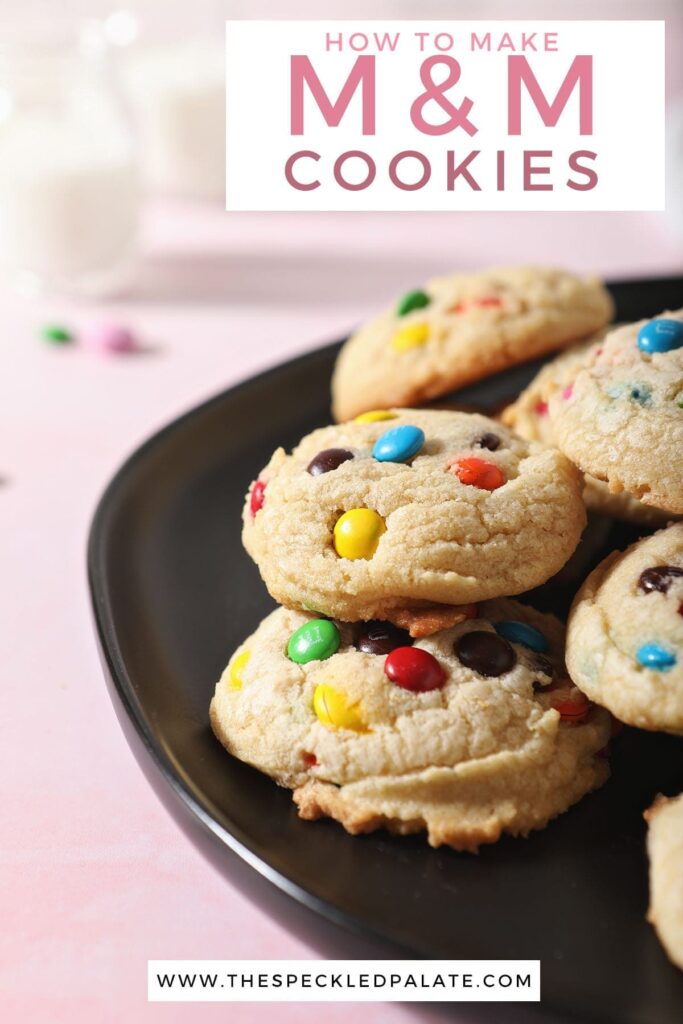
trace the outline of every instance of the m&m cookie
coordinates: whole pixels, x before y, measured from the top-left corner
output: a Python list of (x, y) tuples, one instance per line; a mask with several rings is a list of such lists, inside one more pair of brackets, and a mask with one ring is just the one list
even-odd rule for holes
[(391, 419), (366, 418), (318, 430), (304, 438), (289, 456), (279, 448), (253, 484), (245, 500), (243, 540), (273, 598), (285, 606), (350, 620), (379, 618), (404, 621), (399, 612), (426, 610), (438, 623), (440, 616), (434, 606), (462, 606), (493, 597), (520, 593), (546, 581), (563, 566), (576, 547), (586, 521), (580, 474), (561, 452), (525, 442), (503, 426), (483, 416), (449, 411), (394, 409)]
[(573, 682), (592, 700), (606, 707), (621, 721), (641, 728), (683, 734), (683, 523), (676, 523), (636, 543), (623, 553), (616, 552), (607, 557), (590, 575), (577, 595), (569, 619), (567, 637), (567, 666)]
[(555, 442), (583, 471), (606, 483), (613, 493), (626, 492), (646, 505), (677, 515), (683, 514), (683, 314), (683, 309), (610, 331), (597, 348), (592, 349), (586, 363), (576, 374), (569, 393), (557, 391), (549, 398), (549, 410)]
[[(524, 438), (555, 446), (554, 412), (573, 396), (573, 381), (594, 355), (599, 355), (606, 331), (602, 331), (586, 341), (572, 346), (544, 365), (520, 396), (501, 413), (501, 420)], [(626, 491), (612, 492), (607, 483), (586, 473), (585, 478), (584, 499), (588, 509), (599, 514), (646, 526), (662, 526), (671, 518), (671, 514), (643, 503)], [(564, 399), (551, 406), (550, 398), (558, 393)]]
[(650, 865), (650, 901), (648, 917), (671, 961), (683, 970), (683, 793), (675, 798), (657, 797), (653, 804), (644, 814), (648, 824), (647, 849)]
[(611, 321), (614, 304), (605, 288), (596, 278), (582, 279), (561, 270), (532, 267), (513, 267), (472, 274), (454, 274), (429, 281), (423, 288), (410, 290), (397, 298), (393, 305), (360, 329), (342, 348), (335, 370), (332, 387), (334, 417), (341, 422), (369, 410), (419, 404), (508, 367), (562, 347), (587, 336)]
[(510, 599), (481, 603), (476, 613), (457, 625), (415, 641), (407, 631), (386, 620), (350, 623), (283, 608), (273, 611), (235, 653), (216, 688), (210, 712), (213, 731), (229, 752), (291, 789), (301, 817), (311, 820), (325, 815), (339, 820), (350, 833), (368, 832), (381, 826), (399, 834), (426, 830), (430, 844), (473, 851), (505, 834), (522, 835), (541, 827), (607, 778), (608, 764), (602, 753), (610, 736), (610, 715), (586, 699), (567, 678), (563, 663), (564, 637), (560, 621)]

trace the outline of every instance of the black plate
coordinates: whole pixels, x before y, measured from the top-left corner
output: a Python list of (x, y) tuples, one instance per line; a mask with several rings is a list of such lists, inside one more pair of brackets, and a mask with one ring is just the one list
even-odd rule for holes
[[(393, 944), (393, 953), (433, 958), (541, 958), (543, 1007), (588, 1020), (679, 1024), (683, 1014), (683, 975), (669, 964), (644, 916), (648, 900), (642, 812), (659, 790), (671, 794), (683, 789), (683, 740), (626, 730), (616, 746), (611, 782), (529, 839), (505, 839), (474, 856), (429, 848), (421, 837), (394, 839), (382, 832), (351, 839), (336, 822), (302, 823), (287, 792), (225, 753), (209, 731), (207, 709), (216, 680), (233, 650), (273, 606), (240, 541), (240, 512), (246, 487), (277, 445), (291, 446), (307, 431), (329, 420), (329, 378), (338, 346), (330, 346), (264, 373), (220, 395), (171, 424), (140, 448), (114, 477), (97, 510), (89, 543), (89, 575), (99, 640), (115, 706), (133, 749), (162, 799), (215, 863), (292, 927), (307, 929), (312, 917), (244, 867), (244, 862), (301, 904), (371, 940)], [(619, 319), (638, 318), (683, 304), (683, 278), (615, 285)], [(490, 408), (517, 391), (533, 370), (525, 366), (460, 393), (456, 399)]]

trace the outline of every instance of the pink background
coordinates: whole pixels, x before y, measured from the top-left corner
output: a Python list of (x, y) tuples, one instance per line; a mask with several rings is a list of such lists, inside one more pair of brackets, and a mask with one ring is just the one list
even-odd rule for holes
[[(548, 261), (613, 277), (681, 272), (683, 247), (666, 214), (542, 215), (227, 215), (219, 209), (167, 203), (151, 205), (146, 222), (147, 256), (134, 291), (126, 300), (96, 308), (46, 299), (28, 301), (3, 293), (0, 477), (0, 621), (4, 635), (0, 704), (4, 726), (0, 755), (2, 926), (0, 930), (0, 1012), (5, 1020), (26, 1022), (251, 1021), (349, 1021), (357, 1009), (341, 1006), (147, 1006), (147, 958), (308, 958), (316, 955), (250, 904), (203, 860), (161, 808), (127, 749), (105, 690), (90, 623), (84, 559), (87, 528), (97, 498), (117, 465), (145, 436), (204, 397), (268, 365), (341, 335), (379, 305), (433, 273), (501, 262)], [(154, 351), (144, 355), (108, 359), (73, 349), (50, 348), (36, 339), (38, 325), (62, 319), (79, 328), (107, 312), (138, 330)], [(386, 1005), (370, 1011), (378, 1023), (428, 1020), (425, 1009)], [(681, 61), (674, 62), (671, 91), (681, 90)], [(605, 13), (643, 14), (609, 4)]]

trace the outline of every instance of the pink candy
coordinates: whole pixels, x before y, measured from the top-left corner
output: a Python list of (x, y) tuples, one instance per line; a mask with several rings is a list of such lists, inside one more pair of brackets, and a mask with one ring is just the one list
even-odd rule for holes
[(105, 353), (125, 354), (136, 351), (138, 346), (135, 336), (127, 327), (113, 322), (104, 321), (90, 326), (83, 331), (81, 338), (85, 347)]

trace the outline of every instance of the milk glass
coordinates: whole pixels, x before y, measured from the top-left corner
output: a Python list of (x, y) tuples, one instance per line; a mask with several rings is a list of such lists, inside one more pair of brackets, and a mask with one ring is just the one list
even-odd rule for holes
[(139, 212), (139, 178), (134, 141), (103, 45), (91, 34), (90, 39), (18, 39), (0, 47), (0, 266), (22, 289), (48, 288), (84, 296), (99, 296), (120, 290), (130, 280), (137, 248)]

